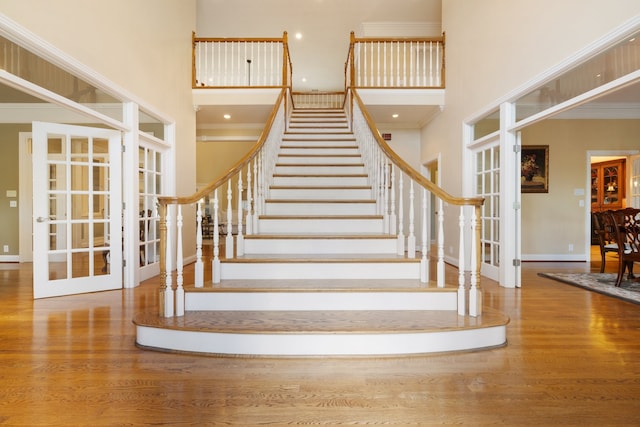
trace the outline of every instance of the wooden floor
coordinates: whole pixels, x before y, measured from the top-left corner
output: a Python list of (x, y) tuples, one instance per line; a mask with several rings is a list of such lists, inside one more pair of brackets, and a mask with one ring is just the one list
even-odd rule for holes
[[(136, 311), (156, 305), (157, 278), (133, 290), (114, 291), (33, 301), (31, 290), (31, 264), (0, 264), (0, 425), (16, 426), (217, 425), (372, 425), (423, 426), (449, 424), (527, 426), (640, 426), (640, 306), (536, 276), (538, 272), (565, 271), (599, 271), (599, 263), (524, 263), (522, 289), (505, 289), (488, 280), (483, 280), (485, 304), (507, 314), (512, 319), (507, 328), (508, 346), (485, 351), (416, 357), (279, 359), (259, 358), (217, 358), (144, 351), (134, 346), (134, 327), (131, 320)], [(613, 271), (614, 263), (610, 261), (606, 271)]]

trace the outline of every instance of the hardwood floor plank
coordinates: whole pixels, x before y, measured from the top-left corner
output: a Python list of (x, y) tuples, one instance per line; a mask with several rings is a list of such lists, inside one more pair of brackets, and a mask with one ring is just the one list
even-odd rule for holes
[[(599, 263), (524, 263), (522, 289), (505, 289), (483, 278), (484, 304), (511, 317), (507, 330), (508, 346), (485, 351), (413, 357), (357, 358), (216, 358), (145, 351), (134, 346), (134, 313), (156, 305), (157, 277), (137, 288), (32, 301), (30, 264), (0, 264), (0, 403), (0, 425), (17, 426), (214, 425), (365, 425), (426, 426), (446, 424), (528, 426), (634, 426), (640, 418), (640, 311), (637, 305), (536, 276), (539, 271), (599, 271)], [(614, 272), (616, 263), (608, 261), (607, 272)], [(455, 271), (447, 269), (455, 282)]]

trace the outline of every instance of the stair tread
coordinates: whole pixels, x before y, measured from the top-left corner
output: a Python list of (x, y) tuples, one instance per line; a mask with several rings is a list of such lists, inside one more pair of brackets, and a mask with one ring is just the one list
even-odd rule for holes
[[(335, 199), (266, 199), (265, 202), (268, 203), (303, 203), (307, 204), (318, 203), (326, 203), (347, 204), (351, 203), (354, 204), (375, 203), (375, 199), (359, 200)], [(299, 189), (317, 189), (313, 187), (287, 187), (285, 188)], [(326, 187), (316, 187), (319, 189), (326, 189)], [(283, 188), (285, 187), (279, 187), (279, 188)]]
[(212, 331), (223, 333), (278, 334), (302, 333), (306, 334), (377, 333), (403, 333), (485, 328), (495, 326), (505, 326), (509, 321), (509, 317), (487, 308), (480, 317), (458, 316), (456, 311), (420, 311), (416, 310), (400, 311), (391, 310), (387, 311), (368, 310), (354, 311), (198, 311), (185, 312), (185, 316), (166, 318), (153, 312), (137, 313), (133, 320), (134, 324), (170, 329), (187, 330), (203, 332)]
[(424, 283), (417, 279), (291, 279), (226, 279), (217, 284), (198, 288), (191, 285), (185, 285), (185, 290), (196, 292), (244, 291), (246, 290), (258, 292), (270, 291), (279, 292), (332, 292), (336, 291), (345, 292), (438, 292), (457, 291), (457, 285), (447, 284), (443, 287), (438, 287), (434, 282)]
[(334, 253), (330, 254), (299, 254), (258, 254), (246, 255), (228, 259), (221, 260), (222, 263), (301, 263), (368, 263), (372, 262), (379, 263), (419, 263), (421, 258), (407, 258), (403, 255), (383, 254), (374, 253), (372, 254), (353, 254), (349, 253), (339, 254)]
[(315, 177), (324, 178), (329, 178), (337, 177), (346, 178), (353, 177), (362, 178), (368, 176), (365, 174), (299, 174), (295, 173), (291, 174), (281, 173), (276, 173), (272, 175), (275, 177), (283, 177), (292, 178), (296, 177), (305, 178), (311, 178)]
[(396, 240), (398, 236), (389, 234), (382, 234), (362, 233), (360, 234), (343, 234), (345, 235), (337, 234), (253, 234), (244, 236), (244, 240), (251, 239), (259, 240), (264, 239), (288, 239), (292, 240), (297, 239), (316, 239), (339, 240), (346, 240), (344, 239), (356, 240), (369, 239)]
[(359, 220), (369, 220), (373, 219), (376, 220), (384, 218), (382, 215), (310, 215), (304, 214), (302, 215), (259, 215), (259, 219), (282, 220), (300, 219), (311, 220), (318, 220), (327, 219), (334, 220), (338, 219)]
[(272, 185), (268, 187), (273, 190), (274, 189), (285, 189), (308, 190), (322, 190), (326, 189), (331, 190), (339, 190), (362, 189), (371, 189), (371, 186), (313, 186), (299, 185), (301, 186), (281, 185)]
[(333, 168), (348, 167), (364, 167), (364, 163), (276, 163), (275, 166), (278, 167), (302, 167), (302, 166), (311, 168), (316, 167), (329, 167)]

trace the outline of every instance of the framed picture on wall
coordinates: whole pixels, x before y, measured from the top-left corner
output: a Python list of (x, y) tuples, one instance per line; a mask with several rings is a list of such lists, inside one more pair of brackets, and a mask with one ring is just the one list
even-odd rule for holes
[(522, 146), (521, 161), (521, 193), (548, 193), (549, 177), (549, 145), (537, 145), (535, 146)]

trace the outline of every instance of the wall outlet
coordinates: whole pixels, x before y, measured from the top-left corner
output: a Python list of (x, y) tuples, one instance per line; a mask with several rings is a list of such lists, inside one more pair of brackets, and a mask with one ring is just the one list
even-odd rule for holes
[(569, 244), (568, 246), (568, 250), (569, 252), (573, 252), (574, 248), (574, 245), (573, 244)]
[(9, 251), (9, 245), (4, 245), (3, 248), (4, 253), (8, 253)]

